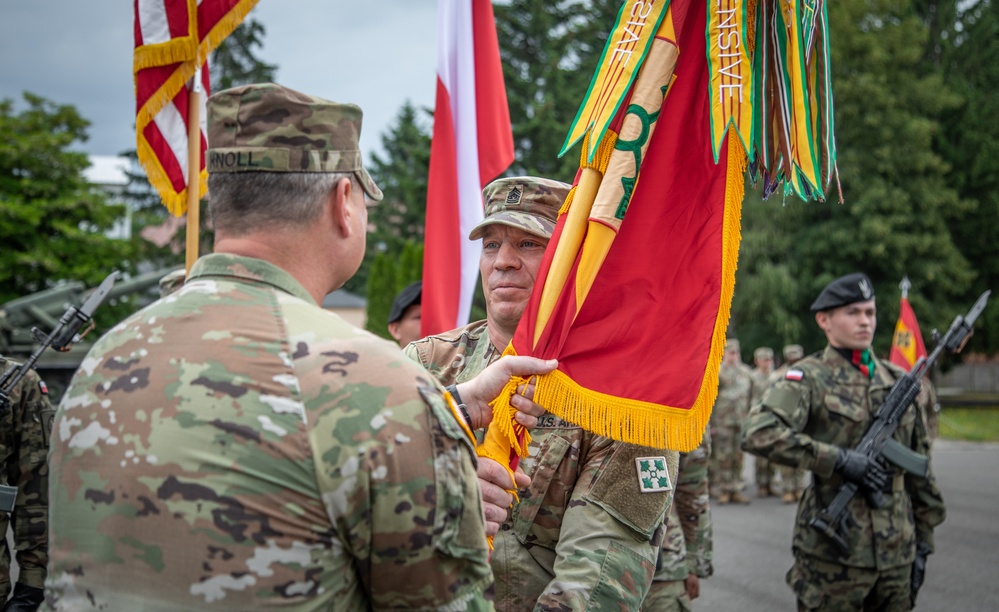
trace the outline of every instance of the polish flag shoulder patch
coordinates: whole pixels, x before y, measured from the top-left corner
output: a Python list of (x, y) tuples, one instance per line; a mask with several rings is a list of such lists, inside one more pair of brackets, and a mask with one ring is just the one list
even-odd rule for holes
[(40, 392), (44, 395), (48, 395), (49, 392), (47, 386), (43, 380), (39, 380), (39, 388)]
[(804, 372), (798, 369), (789, 369), (785, 375), (785, 380), (800, 381), (804, 378)]

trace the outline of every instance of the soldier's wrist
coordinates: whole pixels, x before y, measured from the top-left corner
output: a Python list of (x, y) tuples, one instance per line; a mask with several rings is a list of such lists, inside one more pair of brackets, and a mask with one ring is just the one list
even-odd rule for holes
[(469, 413), (466, 405), (462, 400), (456, 384), (453, 384), (445, 387), (452, 397), (460, 413), (465, 420), (466, 423), (470, 429), (475, 429), (475, 426)]

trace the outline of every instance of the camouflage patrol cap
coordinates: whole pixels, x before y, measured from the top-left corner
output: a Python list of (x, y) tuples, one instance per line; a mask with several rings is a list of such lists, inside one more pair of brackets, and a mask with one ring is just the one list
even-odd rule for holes
[(497, 179), (486, 186), (483, 190), (483, 197), (485, 208), (485, 219), (470, 232), (469, 239), (474, 240), (481, 238), (485, 227), (492, 224), (500, 224), (521, 229), (531, 234), (547, 239), (551, 237), (558, 217), (558, 212), (571, 188), (567, 183), (539, 177), (520, 176)]
[(773, 359), (774, 357), (774, 353), (772, 348), (766, 347), (758, 347), (754, 352), (754, 360)]
[(740, 344), (738, 339), (732, 338), (726, 339), (725, 351), (740, 351)]
[(208, 150), (205, 156), (208, 173), (272, 172), (353, 173), (370, 199), (381, 200), (382, 193), (362, 165), (358, 144), (362, 120), (362, 110), (354, 104), (343, 104), (304, 94), (273, 83), (244, 85), (213, 94), (207, 101)]
[(874, 299), (873, 284), (867, 275), (862, 273), (853, 273), (838, 278), (829, 283), (822, 291), (810, 307), (813, 312), (824, 311), (855, 303)]
[(790, 344), (783, 347), (783, 356), (785, 360), (796, 359), (801, 359), (804, 355), (803, 346), (796, 344)]

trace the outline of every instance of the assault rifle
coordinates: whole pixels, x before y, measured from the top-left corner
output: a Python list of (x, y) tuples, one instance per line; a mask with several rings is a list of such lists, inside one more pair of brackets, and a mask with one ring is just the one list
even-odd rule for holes
[[(82, 339), (93, 327), (92, 314), (104, 300), (113, 287), (119, 273), (115, 271), (108, 275), (92, 293), (81, 307), (70, 306), (62, 316), (53, 331), (47, 335), (36, 327), (31, 330), (39, 346), (22, 365), (12, 364), (0, 375), (0, 415), (10, 407), (10, 395), (15, 387), (33, 367), (43, 352), (49, 347), (65, 352)], [(0, 511), (13, 512), (18, 488), (0, 484)], [(87, 328), (79, 332), (85, 324)]]
[[(928, 469), (928, 459), (895, 442), (892, 437), (902, 418), (920, 391), (920, 380), (944, 350), (954, 354), (959, 352), (973, 332), (973, 324), (985, 307), (991, 291), (985, 291), (978, 299), (967, 315), (956, 317), (947, 332), (938, 342), (930, 355), (917, 361), (909, 372), (900, 377), (891, 388), (884, 402), (877, 411), (872, 425), (854, 450), (864, 454), (876, 461), (883, 458), (921, 476), (926, 476)], [(810, 521), (810, 525), (827, 535), (845, 557), (850, 551), (844, 533), (849, 529), (847, 506), (859, 490), (859, 485), (846, 481), (839, 489), (832, 503)], [(885, 505), (884, 495), (879, 491), (866, 491), (869, 504), (876, 509)]]

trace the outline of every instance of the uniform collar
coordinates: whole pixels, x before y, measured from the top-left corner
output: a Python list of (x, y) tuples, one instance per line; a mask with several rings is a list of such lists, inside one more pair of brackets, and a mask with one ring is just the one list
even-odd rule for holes
[(274, 264), (260, 259), (229, 254), (214, 253), (199, 258), (192, 268), (189, 277), (191, 281), (201, 278), (219, 278), (236, 279), (247, 282), (269, 285), (275, 288), (316, 305), (315, 301), (306, 289), (288, 273)]

